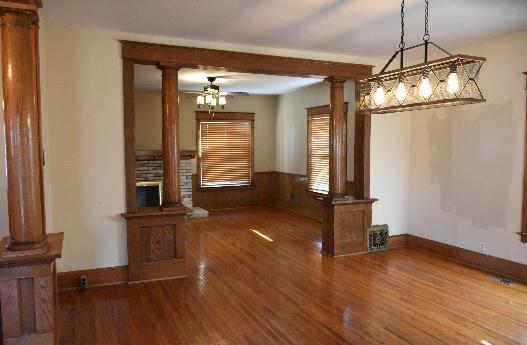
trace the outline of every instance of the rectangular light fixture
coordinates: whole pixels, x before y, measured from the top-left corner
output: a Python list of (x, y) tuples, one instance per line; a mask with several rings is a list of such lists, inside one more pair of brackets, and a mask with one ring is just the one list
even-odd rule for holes
[(485, 102), (484, 98), (478, 84), (478, 75), (486, 58), (463, 55), (451, 55), (444, 58), (375, 75), (367, 79), (359, 81), (360, 93), (359, 105), (361, 111), (381, 114), (395, 112)]

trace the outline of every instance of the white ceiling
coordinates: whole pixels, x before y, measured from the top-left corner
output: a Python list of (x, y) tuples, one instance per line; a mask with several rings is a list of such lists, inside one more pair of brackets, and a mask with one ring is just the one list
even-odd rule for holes
[[(208, 70), (186, 69), (182, 69), (178, 72), (179, 86), (179, 91), (202, 91), (205, 84), (208, 84), (207, 77), (212, 76), (220, 77), (213, 83), (219, 85), (222, 92), (247, 92), (250, 94), (259, 94), (278, 95), (321, 82), (321, 79), (267, 75), (240, 73), (209, 69)], [(136, 88), (145, 89), (161, 89), (161, 73), (156, 67), (148, 65), (135, 65), (135, 74), (134, 83)]]
[[(269, 47), (364, 56), (387, 56), (397, 47), (400, 33), (400, 0), (221, 0), (158, 0), (154, 1), (130, 0), (45, 0), (42, 12), (44, 20), (66, 25), (81, 26), (124, 32)], [(475, 41), (521, 30), (527, 29), (527, 0), (430, 0), (430, 26), (432, 40), (449, 49)], [(424, 0), (407, 0), (406, 23), (408, 45), (422, 40)]]

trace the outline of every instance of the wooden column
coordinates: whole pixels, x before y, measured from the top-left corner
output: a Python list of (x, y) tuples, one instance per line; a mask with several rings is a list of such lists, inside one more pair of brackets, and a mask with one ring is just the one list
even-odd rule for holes
[[(365, 127), (364, 117), (356, 112), (355, 153), (354, 157), (355, 171), (355, 178), (354, 185), (360, 184), (359, 188), (355, 187), (355, 191), (360, 190), (360, 194), (355, 192), (353, 196), (346, 196), (347, 156), (346, 131), (347, 114), (344, 99), (344, 81), (337, 79), (329, 78), (330, 86), (330, 165), (329, 169), (330, 175), (329, 193), (325, 201), (322, 238), (323, 242), (323, 251), (334, 256), (354, 254), (366, 251), (367, 228), (371, 225), (372, 207), (373, 200), (369, 199), (369, 193), (364, 193), (366, 180), (369, 188), (369, 172), (364, 169), (364, 162), (369, 159), (369, 127)], [(357, 149), (363, 154), (357, 155)], [(357, 135), (357, 125), (360, 129)]]
[(36, 38), (34, 33), (38, 28), (36, 12), (28, 11), (19, 12), (5, 12), (2, 16), (2, 49), (2, 75), (4, 98), (4, 109), (8, 190), (8, 205), (10, 232), (9, 247), (20, 250), (41, 245), (45, 237), (43, 222), (42, 172), (41, 168), (42, 162), (40, 130), (40, 112), (38, 99)]
[(330, 174), (329, 179), (329, 196), (334, 197), (345, 197), (346, 187), (347, 164), (346, 160), (347, 154), (346, 134), (347, 124), (347, 115), (345, 112), (346, 106), (344, 100), (344, 80), (334, 79), (330, 79), (330, 152), (330, 156), (329, 160), (330, 164), (329, 170)]
[(38, 40), (38, 9), (41, 5), (40, 1), (18, 0), (0, 2), (2, 71), (8, 189), (9, 237), (3, 238), (0, 247), (0, 290), (2, 333), (4, 344), (54, 344), (55, 340), (56, 269), (55, 259), (61, 257), (63, 234), (46, 234), (45, 228), (43, 199), (41, 130)]
[(162, 72), (162, 137), (163, 159), (163, 208), (172, 208), (181, 206), (180, 177), (179, 170), (179, 120), (178, 97), (178, 67), (166, 65), (159, 65)]

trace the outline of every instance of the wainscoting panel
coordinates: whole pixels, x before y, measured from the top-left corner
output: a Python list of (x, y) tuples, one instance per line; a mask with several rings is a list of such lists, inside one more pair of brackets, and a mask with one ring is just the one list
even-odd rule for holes
[(206, 189), (199, 189), (197, 175), (192, 175), (192, 181), (193, 205), (197, 207), (201, 207), (208, 210), (253, 206), (260, 206), (276, 204), (278, 195), (277, 172), (255, 172), (254, 177), (254, 186), (241, 189), (226, 189), (220, 188), (216, 190), (212, 188)]

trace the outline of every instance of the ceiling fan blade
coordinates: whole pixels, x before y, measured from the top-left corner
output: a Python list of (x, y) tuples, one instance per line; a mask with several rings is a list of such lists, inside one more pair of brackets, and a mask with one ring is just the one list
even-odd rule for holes
[(249, 96), (251, 95), (247, 92), (226, 92), (225, 95), (228, 96), (232, 97), (235, 96)]

